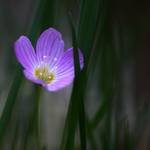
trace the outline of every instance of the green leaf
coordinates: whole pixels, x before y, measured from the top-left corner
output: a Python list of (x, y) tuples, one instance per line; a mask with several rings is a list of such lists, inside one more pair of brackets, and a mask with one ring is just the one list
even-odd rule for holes
[[(85, 117), (84, 106), (81, 88), (80, 85), (81, 81), (80, 66), (79, 61), (78, 46), (76, 37), (76, 33), (72, 18), (71, 14), (69, 14), (69, 19), (72, 33), (72, 37), (74, 52), (74, 59), (75, 73), (75, 77), (72, 94), (70, 101), (70, 102), (67, 115), (64, 132), (63, 135), (63, 139), (61, 145), (61, 149), (66, 150), (74, 149), (75, 135), (76, 130), (78, 122), (79, 122), (80, 140), (81, 145), (81, 149), (84, 150), (86, 149), (86, 134), (85, 121)], [(79, 109), (79, 111), (76, 110)], [(76, 90), (77, 89), (79, 90)]]

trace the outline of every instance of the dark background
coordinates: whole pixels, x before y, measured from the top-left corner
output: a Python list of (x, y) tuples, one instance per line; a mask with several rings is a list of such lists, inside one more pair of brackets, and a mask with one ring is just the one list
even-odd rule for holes
[[(103, 15), (107, 14), (107, 29), (105, 29), (106, 33), (114, 34), (112, 35), (111, 40), (115, 48), (116, 53), (120, 56), (116, 66), (119, 66), (119, 77), (115, 80), (119, 82), (119, 90), (114, 90), (113, 93), (117, 98), (111, 103), (112, 113), (112, 124), (115, 124), (116, 130), (122, 130), (119, 133), (119, 141), (116, 149), (129, 149), (127, 148), (122, 148), (124, 141), (124, 132), (120, 126), (121, 122), (128, 122), (130, 139), (135, 150), (148, 150), (150, 146), (150, 76), (150, 2), (145, 0), (141, 1), (133, 0), (112, 0), (107, 2), (107, 8)], [(36, 9), (36, 0), (0, 0), (0, 104), (0, 112), (2, 112), (8, 92), (13, 81), (13, 77), (15, 73), (15, 67), (17, 63), (14, 53), (13, 44), (19, 36), (27, 33)], [(41, 115), (41, 121), (42, 141), (47, 149), (57, 150), (60, 143), (68, 105), (72, 85), (56, 93), (50, 93), (46, 91), (42, 90)], [(17, 132), (16, 145), (14, 149), (19, 150), (22, 145), (28, 123), (29, 116), (31, 115), (32, 108), (34, 104), (32, 99), (30, 98), (32, 94), (32, 83), (24, 79), (21, 89), (23, 89), (17, 100), (13, 109), (5, 135), (3, 139), (2, 150), (10, 150), (14, 141), (15, 131), (16, 125), (19, 130)], [(102, 92), (99, 88), (99, 72), (103, 71), (99, 68), (103, 65), (106, 69), (105, 65), (110, 63), (109, 58), (110, 52), (106, 52), (107, 57), (102, 60), (100, 54), (97, 49), (97, 56), (95, 59), (96, 65), (91, 58), (91, 69), (89, 73), (88, 87), (86, 93), (86, 99), (85, 104), (87, 116), (91, 118), (97, 110), (101, 101)], [(80, 0), (55, 0), (53, 8), (53, 16), (55, 16), (54, 23), (51, 25), (62, 33), (67, 48), (72, 45), (71, 40), (71, 33), (67, 17), (67, 12), (71, 11), (75, 22), (79, 21)], [(98, 149), (102, 148), (100, 140), (98, 133), (101, 133), (105, 125), (104, 121), (93, 132)], [(107, 82), (106, 87), (109, 87), (109, 81), (111, 77), (106, 73)], [(46, 25), (43, 27), (43, 31), (50, 26)], [(111, 69), (111, 65), (108, 66), (108, 74)], [(92, 146), (88, 145), (89, 150), (93, 150)], [(112, 131), (114, 136), (118, 134), (113, 130)], [(99, 64), (100, 60), (105, 63)], [(111, 60), (116, 60), (113, 56)], [(97, 20), (97, 29), (99, 25)], [(116, 35), (119, 31), (119, 36)], [(29, 145), (29, 150), (32, 149)], [(88, 23), (87, 26), (91, 26)], [(107, 41), (107, 38), (103, 40)], [(40, 32), (36, 35), (38, 36)]]

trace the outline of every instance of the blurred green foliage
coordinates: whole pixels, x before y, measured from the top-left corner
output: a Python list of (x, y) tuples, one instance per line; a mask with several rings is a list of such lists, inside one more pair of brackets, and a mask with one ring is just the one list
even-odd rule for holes
[[(5, 150), (47, 150), (52, 149), (73, 150), (75, 149), (88, 150), (146, 150), (150, 149), (149, 140), (150, 135), (149, 124), (149, 102), (144, 112), (140, 111), (136, 108), (137, 98), (134, 88), (135, 66), (135, 56), (134, 51), (139, 40), (141, 25), (137, 20), (131, 20), (137, 15), (133, 13), (133, 17), (127, 14), (127, 20), (123, 10), (127, 10), (129, 2), (122, 1), (121, 5), (119, 1), (101, 0), (35, 0), (31, 1), (33, 4), (27, 20), (26, 26), (17, 28), (19, 27), (12, 16), (7, 17), (8, 23), (12, 20), (12, 29), (8, 36), (16, 36), (17, 32), (22, 35), (23, 29), (34, 44), (38, 36), (42, 31), (51, 26), (55, 28), (60, 28), (61, 31), (68, 36), (65, 40), (74, 47), (75, 78), (68, 106), (66, 108), (67, 114), (63, 113), (63, 118), (61, 132), (61, 140), (57, 141), (55, 147), (48, 146), (49, 143), (43, 142), (43, 134), (41, 114), (41, 102), (44, 98), (43, 90), (40, 86), (26, 83), (20, 67), (16, 62), (12, 55), (12, 48), (6, 47), (9, 65), (6, 66), (6, 75), (9, 71), (15, 75), (9, 77), (8, 83), (10, 87), (6, 86), (6, 93), (2, 98), (3, 91), (0, 85), (0, 98), (2, 105), (0, 117), (0, 149)], [(84, 68), (80, 72), (77, 48), (81, 49), (84, 55)], [(7, 11), (3, 8), (9, 8), (9, 1), (5, 3), (1, 2), (0, 16), (3, 16)], [(22, 109), (27, 102), (30, 106), (25, 117)], [(55, 101), (49, 93), (49, 99)], [(13, 115), (18, 112), (23, 115), (17, 115)], [(26, 91), (29, 91), (29, 95), (25, 95)], [(53, 106), (48, 107), (50, 110)], [(61, 96), (60, 100), (64, 99)], [(47, 130), (52, 127), (48, 127)]]

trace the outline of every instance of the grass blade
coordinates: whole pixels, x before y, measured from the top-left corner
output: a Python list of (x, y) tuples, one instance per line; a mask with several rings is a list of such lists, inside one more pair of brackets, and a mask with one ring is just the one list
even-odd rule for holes
[[(8, 95), (6, 99), (6, 101), (3, 112), (2, 113), (0, 120), (0, 141), (2, 141), (3, 136), (7, 127), (7, 125), (10, 119), (12, 110), (13, 110), (13, 107), (17, 98), (18, 93), (21, 86), (21, 83), (23, 79), (22, 70), (20, 67), (20, 66), (17, 65), (16, 68), (15, 76), (13, 80), (13, 82), (10, 88)], [(46, 18), (49, 16), (44, 16), (46, 12), (47, 14), (48, 9), (46, 10), (45, 11), (45, 6), (51, 6), (51, 2), (53, 2), (53, 0), (49, 1), (50, 0), (38, 0), (36, 7), (37, 5), (36, 11), (34, 17), (33, 19), (32, 17), (32, 21), (31, 25), (28, 30), (27, 33), (32, 41), (33, 42), (35, 42), (35, 38), (37, 35), (41, 30), (41, 29), (47, 25), (49, 25), (49, 21), (53, 19)], [(47, 20), (48, 22), (44, 21)]]
[[(78, 46), (76, 37), (76, 33), (72, 18), (71, 14), (69, 14), (69, 19), (72, 33), (72, 37), (74, 50), (74, 59), (75, 73), (75, 77), (73, 89), (68, 110), (67, 116), (64, 133), (63, 134), (63, 139), (61, 145), (61, 149), (67, 150), (74, 149), (75, 133), (78, 122), (79, 121), (80, 138), (81, 144), (81, 149), (85, 150), (86, 148), (86, 138), (85, 123), (85, 119), (84, 104), (81, 98), (82, 92), (79, 87), (81, 82), (79, 58), (78, 50)], [(78, 110), (75, 108), (79, 108), (79, 112), (75, 110)], [(80, 90), (75, 90), (78, 88)]]
[(14, 103), (15, 105), (15, 100), (17, 96), (19, 88), (20, 88), (23, 77), (22, 76), (22, 71), (19, 66), (17, 66), (16, 73), (13, 81), (9, 92), (7, 98), (4, 109), (1, 116), (0, 121), (0, 141), (2, 141), (3, 136), (5, 132), (7, 125), (11, 116), (11, 113), (13, 109)]

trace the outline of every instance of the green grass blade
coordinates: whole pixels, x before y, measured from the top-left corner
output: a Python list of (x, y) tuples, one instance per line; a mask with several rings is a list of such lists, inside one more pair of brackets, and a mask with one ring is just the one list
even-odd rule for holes
[(96, 31), (97, 20), (99, 8), (99, 3), (102, 1), (98, 0), (93, 0), (95, 1), (87, 0), (82, 0), (82, 3), (80, 13), (79, 27), (78, 31), (78, 35), (79, 47), (83, 50), (85, 58), (85, 62), (88, 63), (88, 60), (90, 56), (92, 49), (94, 41), (94, 38)]
[(109, 15), (108, 11), (109, 5), (109, 1), (105, 1), (101, 0), (97, 5), (99, 5), (97, 12), (97, 18), (95, 26), (96, 26), (96, 30), (97, 32), (95, 33), (94, 42), (92, 49), (89, 65), (88, 63), (88, 71), (93, 71), (93, 68), (96, 66), (100, 67), (95, 69), (99, 70), (97, 79), (98, 81), (99, 91), (101, 91), (101, 96), (100, 94), (101, 101), (100, 105), (97, 111), (94, 116), (90, 122), (91, 130), (95, 129), (103, 118), (106, 116), (110, 103), (112, 97), (113, 81), (113, 65), (115, 62), (113, 59), (114, 55), (115, 56), (111, 41), (112, 39), (111, 34), (108, 32), (111, 32), (109, 28), (110, 28), (108, 24), (109, 24), (108, 19), (109, 21)]
[(40, 86), (36, 85), (35, 87), (34, 85), (33, 91), (34, 95), (33, 93), (32, 98), (33, 99), (35, 100), (35, 104), (33, 110), (33, 111), (30, 116), (28, 125), (24, 140), (23, 145), (23, 150), (27, 150), (28, 144), (28, 142), (31, 136), (34, 135), (35, 135), (36, 139), (35, 144), (36, 142), (37, 148), (37, 149), (42, 147), (41, 144), (40, 137), (41, 137), (40, 133), (39, 122), (40, 121), (39, 114), (40, 105), (41, 95), (41, 90), (42, 90)]
[(4, 109), (1, 116), (0, 121), (0, 141), (2, 141), (3, 136), (7, 127), (7, 125), (11, 116), (11, 113), (13, 109), (14, 103), (15, 105), (15, 100), (17, 96), (19, 88), (20, 88), (23, 77), (22, 76), (22, 71), (19, 66), (17, 66), (16, 73), (13, 81), (9, 92), (7, 98)]
[[(75, 129), (77, 125), (75, 125), (74, 123), (78, 124), (77, 123), (77, 122), (79, 118), (79, 125), (80, 133), (81, 145), (82, 149), (86, 149), (86, 139), (85, 120), (84, 100), (86, 86), (87, 80), (87, 70), (86, 72), (89, 57), (93, 44), (94, 37), (96, 26), (98, 12), (99, 2), (100, 1), (96, 0), (94, 2), (89, 0), (85, 1), (83, 0), (83, 2), (81, 8), (79, 26), (78, 36), (79, 46), (84, 53), (85, 63), (85, 67), (81, 73), (78, 80), (78, 77), (76, 76), (74, 84), (73, 91), (68, 110), (65, 130), (63, 130), (69, 133), (64, 133), (63, 141), (61, 146), (65, 149), (73, 149), (74, 147), (74, 143)], [(78, 115), (76, 111), (78, 108), (79, 110), (80, 116), (76, 116)], [(77, 63), (78, 59), (77, 62), (75, 57), (74, 59)], [(74, 33), (74, 30), (72, 30), (72, 33)], [(75, 48), (77, 46), (73, 44)], [(75, 66), (76, 69), (78, 66), (76, 67), (76, 63)], [(78, 76), (78, 70), (76, 73), (77, 73)], [(76, 55), (77, 54), (73, 55), (76, 56)], [(74, 35), (73, 38), (74, 40)]]
[(127, 150), (132, 150), (133, 148), (132, 144), (131, 135), (129, 129), (129, 124), (127, 120), (124, 124), (124, 149)]
[[(38, 6), (37, 8), (36, 17), (37, 15), (37, 20), (35, 20), (35, 22), (31, 23), (34, 25), (31, 25), (31, 32), (29, 32), (29, 35), (32, 40), (33, 43), (35, 43), (35, 39), (36, 39), (38, 34), (43, 31), (43, 30), (48, 28), (54, 24), (54, 0), (42, 0), (44, 1), (40, 1)], [(33, 88), (33, 93), (31, 97), (31, 98), (35, 100), (35, 105), (33, 109), (34, 110), (31, 114), (29, 120), (29, 124), (27, 128), (26, 136), (25, 137), (23, 146), (24, 150), (27, 149), (29, 139), (33, 134), (36, 141), (36, 149), (40, 149), (42, 148), (41, 141), (40, 124), (40, 105), (40, 101), (41, 97), (40, 97), (42, 90), (38, 85), (34, 85)]]
[[(80, 137), (81, 145), (81, 149), (85, 150), (86, 148), (86, 137), (85, 124), (84, 105), (81, 98), (82, 92), (79, 87), (80, 85), (80, 66), (79, 61), (78, 46), (76, 37), (76, 33), (72, 18), (70, 14), (69, 13), (69, 18), (72, 34), (72, 38), (74, 50), (74, 59), (75, 73), (75, 77), (73, 89), (68, 110), (67, 116), (64, 133), (63, 134), (63, 139), (61, 145), (61, 149), (67, 150), (74, 149), (75, 135), (75, 133), (78, 122), (79, 120)], [(79, 109), (79, 113), (77, 110), (77, 107)], [(76, 90), (77, 89), (79, 90)]]
[[(7, 127), (7, 125), (11, 116), (11, 113), (13, 109), (13, 107), (17, 98), (18, 93), (21, 86), (21, 82), (23, 79), (22, 70), (18, 65), (16, 68), (15, 76), (13, 80), (13, 82), (10, 88), (8, 95), (6, 99), (6, 101), (3, 112), (2, 113), (0, 120), (0, 142), (3, 137), (4, 134)], [(50, 18), (47, 18), (47, 15), (45, 20), (42, 18), (44, 18), (43, 15), (45, 15), (45, 7), (48, 3), (48, 6), (51, 6), (51, 1), (47, 0), (38, 0), (36, 6), (37, 6), (35, 14), (33, 18), (32, 17), (32, 21), (31, 25), (28, 30), (27, 33), (29, 36), (30, 39), (31, 37), (32, 42), (35, 42), (35, 38), (39, 32), (40, 32), (43, 27), (42, 22), (43, 22), (48, 25), (48, 23), (43, 21), (48, 20), (49, 22)]]
[[(78, 87), (79, 91), (78, 93), (75, 93), (81, 96), (79, 98), (78, 96), (79, 106), (79, 128), (80, 136), (81, 150), (85, 150), (86, 148), (86, 135), (85, 120), (85, 116), (84, 103), (83, 99), (84, 99), (83, 95), (82, 91), (83, 93), (83, 88), (82, 85), (79, 89)], [(78, 45), (76, 37), (77, 37), (76, 35), (75, 26), (74, 28), (72, 17), (70, 13), (69, 18), (72, 31), (73, 42), (74, 52), (74, 56), (75, 72), (75, 77), (78, 77), (78, 75), (80, 72), (79, 56), (78, 51)], [(81, 83), (82, 83), (81, 76), (82, 78), (82, 74), (80, 75), (79, 76), (79, 81), (75, 81)]]

